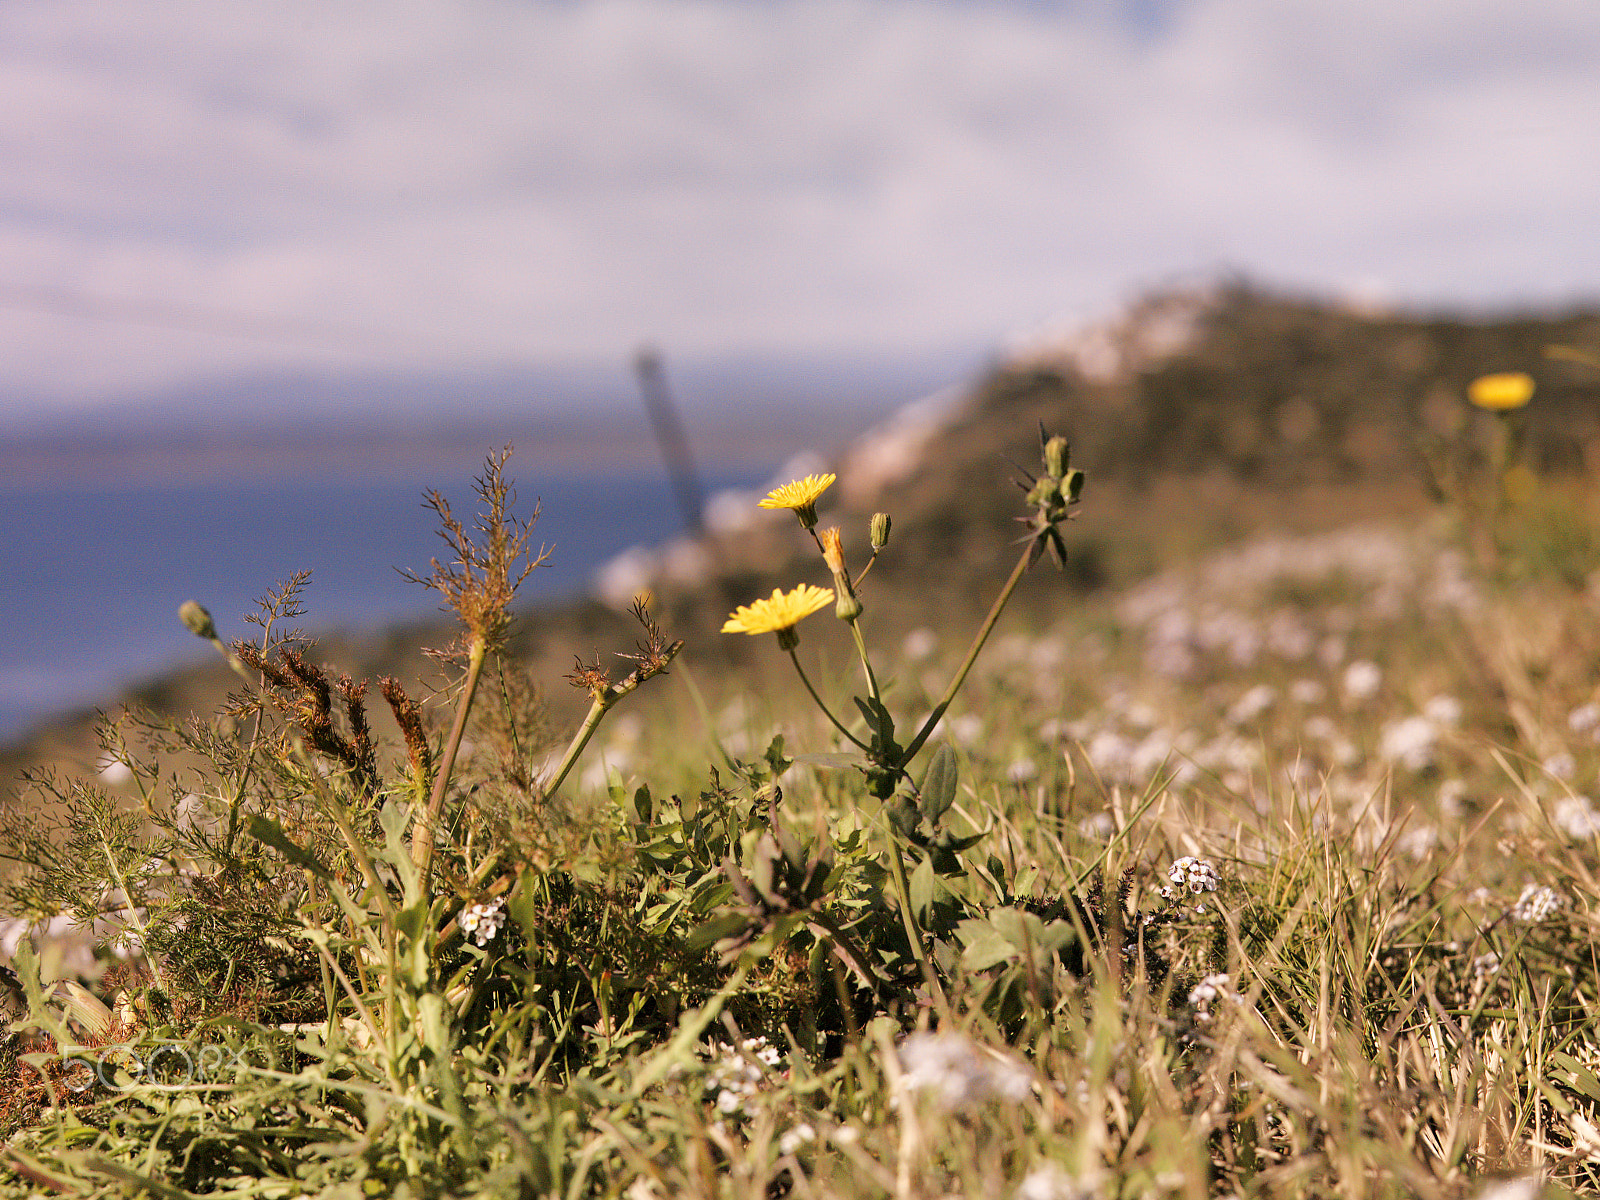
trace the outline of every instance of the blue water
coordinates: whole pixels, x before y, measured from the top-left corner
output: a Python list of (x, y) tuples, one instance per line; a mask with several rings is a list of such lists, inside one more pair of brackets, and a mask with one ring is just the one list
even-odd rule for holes
[[(427, 575), (430, 557), (445, 554), (433, 513), (420, 502), (424, 486), (437, 486), (463, 519), (476, 511), (471, 478), (407, 482), (314, 482), (77, 488), (2, 488), (0, 528), (0, 631), (0, 743), (15, 739), (40, 720), (72, 708), (110, 701), (121, 687), (210, 654), (177, 620), (178, 606), (192, 598), (210, 609), (225, 640), (253, 631), (240, 620), (264, 592), (299, 569), (313, 570), (302, 627), (370, 630), (437, 612), (437, 596), (401, 578), (396, 567)], [(532, 541), (554, 546), (549, 565), (534, 572), (518, 595), (527, 600), (578, 594), (600, 564), (628, 546), (659, 543), (681, 533), (681, 518), (664, 477), (628, 474), (519, 479), (517, 513), (530, 516), (535, 498), (543, 503)], [(756, 486), (758, 473), (708, 477), (707, 489)]]

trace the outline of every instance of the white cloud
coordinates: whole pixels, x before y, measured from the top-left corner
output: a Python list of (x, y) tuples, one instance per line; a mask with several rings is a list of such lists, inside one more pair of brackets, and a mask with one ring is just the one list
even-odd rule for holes
[[(975, 343), (1176, 273), (1226, 266), (1337, 291), (1381, 279), (1396, 298), (1481, 304), (1596, 294), (1600, 254), (1590, 228), (1600, 202), (1599, 32), (1590, 0), (1511, 7), (1497, 1), (1201, 0), (1170, 7), (1156, 31), (1133, 28), (1113, 8), (898, 0), (463, 0), (447, 6), (387, 0), (102, 3), (40, 0), (0, 8), (0, 304), (0, 389), (80, 397), (163, 386), (193, 373), (273, 365), (434, 367), (626, 354), (641, 337), (693, 354)], [(111, 323), (63, 315), (39, 290), (130, 302)]]

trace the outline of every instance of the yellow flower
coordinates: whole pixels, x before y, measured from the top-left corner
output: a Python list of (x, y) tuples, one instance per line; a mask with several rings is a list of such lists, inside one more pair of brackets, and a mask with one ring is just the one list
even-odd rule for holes
[(791, 482), (775, 489), (759, 502), (757, 506), (768, 509), (792, 509), (805, 529), (812, 529), (816, 523), (815, 505), (818, 498), (837, 479), (833, 473), (823, 475), (809, 475), (804, 479)]
[(792, 648), (798, 640), (793, 628), (799, 621), (833, 602), (834, 594), (832, 589), (802, 584), (787, 594), (775, 588), (772, 596), (738, 608), (728, 619), (722, 629), (724, 633), (743, 633), (754, 635), (771, 632), (778, 634), (780, 646), (785, 649)]
[(1534, 380), (1524, 372), (1505, 372), (1481, 376), (1470, 383), (1467, 390), (1468, 399), (1475, 406), (1492, 411), (1506, 411), (1522, 407), (1530, 401), (1535, 388)]

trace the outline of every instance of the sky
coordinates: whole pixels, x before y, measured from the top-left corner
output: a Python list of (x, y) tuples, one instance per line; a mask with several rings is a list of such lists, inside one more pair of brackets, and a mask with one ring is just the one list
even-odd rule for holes
[[(1591, 0), (1084, 0), (453, 0), (449, 4), (391, 0), (8, 0), (0, 9), (0, 401), (8, 430), (72, 419), (106, 421), (253, 379), (448, 380), (531, 372), (590, 374), (650, 343), (685, 363), (954, 362), (992, 352), (1020, 333), (1103, 312), (1147, 288), (1230, 273), (1275, 286), (1374, 303), (1472, 309), (1551, 307), (1600, 296), (1600, 12)], [(271, 412), (274, 388), (257, 386), (246, 406)], [(424, 386), (392, 406), (437, 404)]]

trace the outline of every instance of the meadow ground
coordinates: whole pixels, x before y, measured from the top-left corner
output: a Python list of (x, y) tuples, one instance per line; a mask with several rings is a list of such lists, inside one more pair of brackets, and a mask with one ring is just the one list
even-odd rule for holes
[[(1513, 512), (1487, 553), (1452, 512), (1246, 540), (1084, 601), (1007, 612), (915, 756), (906, 753), (961, 673), (972, 629), (953, 619), (909, 620), (879, 642), (862, 529), (843, 575), (866, 609), (857, 623), (835, 619), (845, 586), (825, 558), (807, 579), (836, 587), (814, 613), (752, 611), (757, 667), (712, 669), (684, 660), (648, 611), (622, 666), (578, 662), (593, 738), (570, 741), (516, 669), (494, 663), (494, 587), (462, 579), (462, 679), (471, 676), (476, 638), (490, 647), (459, 737), (444, 716), (396, 746), (364, 734), (369, 697), (262, 624), (240, 667), (248, 679), (219, 718), (123, 724), (108, 742), (116, 767), (87, 783), (46, 779), (61, 826), (14, 806), (0, 829), (17, 859), (5, 908), (95, 917), (103, 947), (82, 986), (48, 984), (74, 964), (15, 960), (33, 1015), (7, 1047), (5, 1193), (347, 1195), (1075, 1197), (1328, 1196), (1529, 1197), (1600, 1186), (1600, 1048), (1595, 1045), (1600, 842), (1600, 607), (1587, 499), (1551, 492)], [(1046, 459), (1057, 493), (1029, 497), (1039, 538), (1064, 517), (1067, 471)], [(508, 564), (490, 536), (478, 542), (488, 582)], [(405, 703), (374, 681), (404, 728)]]

